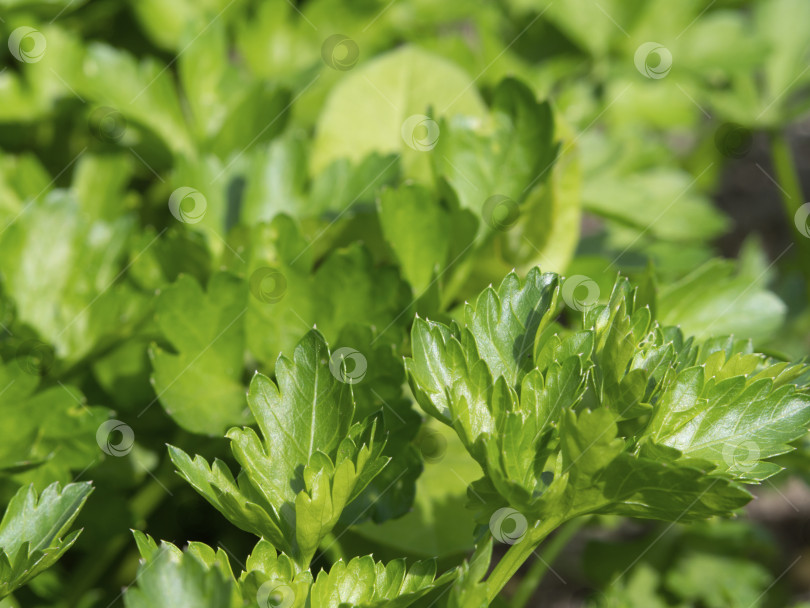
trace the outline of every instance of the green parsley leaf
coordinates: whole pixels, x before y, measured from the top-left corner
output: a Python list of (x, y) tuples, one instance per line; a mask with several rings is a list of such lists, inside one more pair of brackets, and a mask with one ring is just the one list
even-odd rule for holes
[(307, 568), (323, 539), (336, 525), (344, 508), (355, 499), (389, 461), (381, 454), (385, 443), (378, 438), (374, 421), (352, 424), (355, 405), (350, 382), (345, 382), (332, 370), (343, 362), (332, 358), (322, 335), (313, 329), (298, 343), (292, 361), (281, 355), (276, 366), (278, 384), (258, 373), (254, 376), (248, 396), (248, 403), (261, 431), (263, 440), (250, 428), (232, 429), (228, 432), (233, 453), (242, 468), (237, 483), (223, 462), (216, 459), (212, 467), (199, 456), (192, 460), (181, 450), (170, 446), (170, 455), (181, 474), (209, 501), (236, 525), (265, 538), (294, 558), (301, 568)]
[(67, 484), (63, 489), (55, 481), (38, 496), (32, 486), (20, 488), (11, 500), (0, 522), (0, 597), (4, 597), (55, 563), (74, 543), (80, 532), (76, 531), (66, 535), (93, 488), (88, 482)]
[(245, 406), (242, 380), (245, 344), (244, 316), (247, 309), (247, 287), (243, 281), (226, 273), (216, 273), (210, 280), (207, 293), (203, 292), (196, 280), (186, 275), (180, 277), (175, 283), (161, 291), (156, 304), (157, 322), (163, 334), (177, 352), (173, 354), (154, 344), (150, 351), (153, 369), (152, 382), (162, 406), (178, 424), (189, 431), (213, 435), (220, 434), (231, 425), (249, 422), (250, 418)]

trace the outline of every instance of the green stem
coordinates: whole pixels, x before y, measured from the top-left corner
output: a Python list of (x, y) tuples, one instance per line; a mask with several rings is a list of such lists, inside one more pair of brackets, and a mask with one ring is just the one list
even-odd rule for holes
[(798, 175), (796, 171), (792, 152), (785, 136), (781, 131), (772, 131), (771, 136), (771, 153), (777, 180), (780, 185), (783, 202), (787, 211), (792, 217), (803, 203), (803, 198)]
[(523, 539), (513, 545), (495, 567), (487, 580), (487, 587), (488, 601), (492, 602), (507, 583), (547, 536), (564, 521), (558, 518), (550, 518), (543, 521), (537, 522), (534, 527), (527, 532)]
[(131, 511), (136, 518), (135, 524), (138, 525), (144, 520), (169, 496), (170, 488), (178, 485), (181, 479), (174, 471), (173, 466), (167, 471), (157, 477), (153, 478), (144, 486), (141, 489), (130, 502)]
[(521, 582), (511, 601), (511, 608), (525, 608), (537, 588), (540, 584), (546, 572), (574, 535), (591, 519), (586, 516), (576, 518), (566, 522), (546, 545)]
[[(781, 197), (790, 224), (794, 229), (795, 239), (799, 249), (800, 257), (806, 262), (810, 262), (810, 239), (800, 232), (795, 223), (795, 216), (801, 206), (806, 202), (803, 195), (799, 178), (795, 168), (795, 164), (791, 148), (783, 132), (775, 129), (770, 135), (772, 160), (777, 180), (779, 185)], [(798, 264), (804, 274), (810, 290), (810, 264), (806, 263)]]

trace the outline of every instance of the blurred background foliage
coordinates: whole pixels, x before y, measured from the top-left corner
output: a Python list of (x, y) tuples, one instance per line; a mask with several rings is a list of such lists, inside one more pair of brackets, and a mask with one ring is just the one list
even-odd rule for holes
[[(287, 0), (0, 0), (0, 104), (0, 495), (4, 504), (22, 484), (93, 478), (97, 489), (80, 518), (86, 530), (63, 561), (10, 601), (21, 605), (108, 606), (134, 577), (138, 557), (128, 527), (180, 544), (194, 538), (245, 556), (252, 543), (179, 482), (166, 458), (164, 443), (229, 461), (222, 434), (229, 426), (250, 422), (243, 396), (252, 371), (273, 372), (275, 360), (315, 323), (332, 345), (350, 344), (374, 363), (358, 389), (359, 416), (381, 411), (393, 434), (388, 449), (398, 457), (357, 509), (367, 520), (341, 537), (343, 555), (452, 557), (471, 549), (473, 522), (464, 509), (466, 485), (480, 473), (452, 435), (420, 419), (411, 408), (400, 361), (413, 313), (452, 319), (465, 299), (511, 270), (534, 266), (588, 279), (605, 298), (619, 271), (654, 287), (657, 318), (700, 336), (734, 333), (777, 357), (804, 358), (810, 344), (810, 231), (801, 210), (810, 181), (810, 4), (803, 0), (601, 0), (476, 2)], [(546, 605), (643, 606), (779, 606), (810, 597), (810, 571), (793, 561), (807, 551), (810, 499), (802, 484), (784, 490), (787, 472), (762, 492), (792, 506), (782, 519), (756, 509), (749, 518), (683, 528), (594, 519), (558, 559), (568, 587), (534, 569), (522, 573), (521, 597), (547, 597)], [(136, 445), (124, 458), (111, 458), (98, 449), (96, 429), (111, 415), (133, 427)], [(789, 473), (804, 479), (809, 471), (806, 449), (784, 459)], [(484, 202), (503, 196), (506, 217)], [(658, 50), (639, 57), (639, 48), (653, 40)]]

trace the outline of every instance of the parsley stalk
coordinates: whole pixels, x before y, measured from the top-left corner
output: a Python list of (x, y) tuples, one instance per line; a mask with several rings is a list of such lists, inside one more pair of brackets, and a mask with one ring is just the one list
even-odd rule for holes
[(490, 603), (494, 600), (503, 588), (519, 569), (534, 552), (544, 539), (564, 522), (564, 517), (552, 516), (542, 521), (538, 520), (533, 527), (528, 530), (523, 538), (512, 546), (494, 568), (487, 580), (487, 595)]
[(591, 518), (590, 516), (580, 516), (567, 521), (549, 541), (543, 548), (542, 552), (536, 556), (537, 558), (520, 582), (517, 589), (511, 599), (510, 608), (525, 608), (547, 572), (555, 560), (568, 543)]
[[(801, 258), (810, 260), (810, 242), (805, 235), (800, 232), (794, 221), (796, 214), (805, 201), (803, 195), (800, 181), (796, 170), (793, 153), (785, 134), (780, 130), (776, 129), (770, 133), (771, 151), (772, 160), (781, 197), (785, 210), (788, 216), (787, 220), (793, 228), (795, 241), (798, 246)], [(810, 267), (806, 264), (799, 264), (800, 268), (806, 279), (810, 290)]]

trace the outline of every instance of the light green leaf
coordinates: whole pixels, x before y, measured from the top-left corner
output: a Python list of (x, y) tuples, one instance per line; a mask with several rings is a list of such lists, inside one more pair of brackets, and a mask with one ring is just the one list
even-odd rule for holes
[[(127, 589), (124, 595), (124, 605), (128, 608), (236, 608), (243, 604), (225, 555), (220, 548), (215, 557), (212, 549), (194, 543), (184, 552), (171, 544), (163, 543), (158, 549), (150, 539), (149, 548), (137, 575), (137, 585)], [(213, 562), (206, 559), (214, 557)]]
[(277, 365), (277, 384), (259, 374), (254, 377), (247, 400), (263, 436), (263, 440), (250, 428), (233, 428), (228, 432), (232, 451), (242, 470), (237, 483), (225, 464), (217, 459), (212, 467), (199, 456), (193, 460), (181, 450), (170, 446), (170, 456), (182, 475), (202, 495), (236, 525), (267, 539), (294, 559), (299, 568), (306, 569), (324, 539), (336, 525), (343, 511), (381, 471), (389, 461), (381, 454), (385, 443), (378, 438), (375, 423), (360, 423), (350, 426), (355, 406), (350, 383), (340, 380), (328, 348), (321, 334), (312, 329), (297, 345), (292, 361), (282, 356)]
[[(737, 482), (762, 480), (779, 469), (765, 460), (792, 449), (790, 443), (803, 435), (810, 421), (810, 396), (793, 384), (806, 367), (775, 364), (762, 355), (751, 354), (750, 344), (729, 338), (710, 340), (698, 348), (677, 329), (653, 323), (646, 296), (620, 278), (606, 304), (585, 308), (582, 331), (568, 331), (562, 336), (541, 330), (554, 314), (557, 284), (555, 275), (540, 275), (535, 269), (524, 283), (510, 275), (497, 291), (487, 288), (474, 307), (468, 306), (464, 328), (415, 320), (412, 331), (413, 358), (405, 361), (413, 392), (423, 409), (454, 428), (470, 454), (480, 462), (486, 477), (475, 484), (470, 498), (481, 519), (506, 503), (528, 517), (565, 519), (594, 511), (676, 521), (730, 514), (751, 498)], [(508, 313), (520, 310), (537, 317), (536, 323), (510, 323)], [(510, 357), (529, 326), (527, 357)], [(703, 369), (712, 380), (703, 381)]]
[(713, 207), (710, 199), (695, 189), (691, 175), (683, 171), (663, 167), (625, 174), (614, 169), (588, 174), (583, 182), (582, 200), (585, 210), (632, 227), (634, 233), (666, 240), (683, 241), (709, 240), (723, 234), (729, 225), (727, 219)]
[[(701, 367), (684, 369), (658, 403), (658, 413), (651, 423), (651, 429), (657, 442), (678, 449), (685, 457), (703, 459), (714, 464), (718, 472), (726, 472), (740, 479), (762, 480), (778, 472), (780, 467), (764, 460), (791, 450), (789, 443), (804, 435), (804, 429), (810, 422), (810, 395), (797, 391), (794, 385), (788, 384), (775, 388), (773, 380), (751, 372), (735, 375), (734, 364), (742, 359), (739, 355), (731, 358), (725, 365), (732, 368), (731, 374), (722, 368), (714, 375), (708, 363)], [(763, 356), (747, 355), (757, 367), (766, 365), (767, 361)]]
[[(108, 418), (109, 412), (104, 408), (86, 406), (84, 396), (77, 388), (66, 385), (37, 389), (40, 383), (37, 369), (23, 356), (0, 366), (0, 406), (3, 412), (3, 423), (0, 427), (0, 469), (15, 470), (33, 469), (16, 477), (17, 481), (28, 483), (33, 481), (39, 489), (56, 480), (66, 483), (72, 479), (71, 471), (84, 470), (99, 460), (100, 452), (96, 440), (97, 428)], [(47, 358), (42, 360), (47, 365)]]
[(288, 216), (278, 216), (271, 224), (257, 226), (253, 231), (248, 271), (251, 290), (246, 318), (248, 350), (268, 368), (272, 369), (279, 352), (289, 352), (311, 327), (316, 326), (330, 342), (336, 340), (344, 326), (354, 323), (366, 324), (376, 328), (380, 333), (396, 331), (407, 322), (407, 311), (412, 298), (394, 266), (376, 266), (369, 251), (359, 243), (332, 252), (316, 266), (314, 248), (303, 238), (297, 225)]
[(80, 94), (94, 100), (99, 104), (113, 108), (135, 124), (143, 126), (151, 130), (154, 136), (160, 137), (167, 149), (177, 153), (193, 155), (192, 139), (185, 121), (175, 85), (170, 73), (159, 61), (149, 58), (139, 61), (125, 51), (105, 44), (93, 43), (87, 47), (83, 76), (74, 87)]
[(446, 266), (449, 247), (448, 233), (450, 229), (450, 213), (442, 207), (437, 199), (428, 189), (415, 185), (407, 185), (395, 190), (391, 189), (384, 190), (378, 200), (378, 212), (383, 234), (400, 264), (403, 274), (410, 284), (415, 294), (422, 294), (434, 278), (442, 272)]
[[(114, 221), (122, 213), (122, 203), (126, 203), (125, 192), (133, 171), (132, 157), (122, 154), (96, 154), (86, 153), (77, 161), (72, 190), (83, 211), (87, 216), (110, 222)], [(128, 199), (134, 208), (134, 196)]]
[(326, 608), (340, 608), (345, 605), (350, 605), (360, 608), (404, 608), (413, 604), (419, 599), (450, 578), (445, 576), (435, 581), (436, 569), (435, 561), (417, 561), (408, 568), (404, 559), (395, 560), (386, 564), (374, 561), (371, 555), (362, 557), (355, 557), (347, 563), (340, 561), (334, 564), (328, 572), (321, 571), (312, 586), (310, 601), (313, 606), (322, 606)]
[(198, 2), (191, 0), (181, 0), (169, 4), (155, 0), (144, 0), (132, 6), (134, 13), (144, 31), (155, 44), (167, 50), (174, 51), (180, 51), (184, 35), (193, 23), (198, 25), (197, 31), (203, 28), (206, 23), (211, 25), (211, 21), (228, 7), (227, 0), (203, 0)]
[(139, 319), (146, 304), (144, 295), (117, 281), (128, 236), (133, 228), (132, 218), (121, 214), (111, 223), (94, 220), (83, 213), (74, 199), (66, 191), (56, 190), (26, 205), (23, 211), (8, 224), (0, 237), (0, 269), (5, 279), (6, 288), (16, 303), (20, 320), (34, 328), (43, 339), (54, 346), (57, 356), (74, 362), (89, 352), (101, 339), (117, 335)]
[(488, 570), (492, 559), (493, 541), (491, 537), (478, 544), (474, 553), (469, 560), (465, 560), (458, 570), (457, 578), (451, 589), (448, 600), (448, 608), (485, 608), (490, 605), (486, 583), (482, 581)]
[(4, 597), (56, 562), (78, 537), (79, 531), (66, 535), (93, 488), (89, 483), (74, 483), (66, 485), (63, 489), (55, 481), (38, 496), (32, 486), (20, 488), (11, 500), (0, 522), (0, 597)]
[[(486, 109), (470, 79), (463, 71), (443, 58), (413, 46), (404, 46), (379, 57), (346, 75), (330, 93), (318, 120), (310, 170), (315, 176), (336, 160), (346, 158), (356, 163), (372, 152), (401, 154), (404, 174), (411, 177), (425, 179), (430, 175), (428, 158), (423, 150), (412, 148), (414, 135), (430, 147), (435, 140), (435, 120), (442, 116), (462, 115), (482, 120), (486, 115)], [(411, 128), (405, 123), (411, 116), (421, 116)], [(430, 125), (428, 133), (414, 132), (420, 119), (424, 131)], [(432, 123), (425, 123), (425, 118), (432, 112)], [(409, 145), (403, 137), (403, 126), (410, 141)]]
[(659, 315), (663, 323), (680, 325), (686, 333), (702, 338), (706, 338), (715, 335), (733, 334), (739, 337), (756, 339), (769, 337), (780, 327), (786, 313), (786, 306), (774, 293), (753, 282), (755, 278), (736, 272), (735, 263), (718, 259), (710, 261), (676, 282), (668, 284), (660, 290), (658, 299)]
[(58, 14), (70, 7), (74, 8), (78, 8), (87, 1), (85, 0), (79, 0), (78, 2), (67, 0), (0, 0), (0, 6), (4, 6), (10, 9), (20, 8), (29, 9), (33, 7), (45, 7), (49, 12), (53, 11)]
[(165, 410), (176, 422), (189, 431), (213, 435), (220, 434), (230, 426), (247, 422), (250, 418), (245, 406), (242, 379), (245, 347), (244, 318), (247, 307), (247, 285), (239, 279), (226, 273), (218, 273), (211, 278), (207, 293), (203, 292), (196, 280), (186, 275), (180, 277), (177, 282), (161, 292), (156, 305), (157, 322), (163, 334), (177, 352), (173, 354), (155, 345), (150, 352), (153, 370), (152, 382), (159, 399)]
[(754, 23), (765, 39), (769, 51), (763, 55), (764, 63), (763, 86), (762, 97), (756, 111), (755, 122), (759, 124), (771, 124), (781, 126), (793, 119), (795, 115), (806, 110), (807, 106), (806, 94), (810, 81), (806, 68), (808, 57), (808, 51), (806, 37), (794, 27), (794, 23), (805, 22), (810, 18), (810, 7), (800, 0), (775, 0), (777, 1), (758, 4), (753, 16)]
[(730, 555), (718, 555), (696, 552), (680, 559), (666, 574), (664, 582), (666, 589), (687, 601), (702, 604), (709, 608), (751, 608), (763, 605), (762, 601), (773, 580), (773, 576), (765, 567), (758, 563)]
[(482, 132), (480, 126), (466, 121), (442, 121), (440, 135), (432, 159), (436, 173), (446, 178), (458, 195), (461, 206), (471, 210), (484, 220), (482, 228), (502, 221), (508, 225), (516, 220), (509, 215), (520, 212), (516, 209), (500, 211), (507, 216), (501, 220), (495, 210), (486, 208), (486, 202), (495, 195), (506, 197), (514, 204), (521, 204), (529, 193), (549, 177), (557, 149), (553, 143), (554, 127), (550, 106), (536, 101), (534, 93), (524, 84), (514, 79), (505, 79), (495, 90), (491, 110), (494, 133)]
[(530, 270), (525, 280), (520, 280), (515, 273), (510, 273), (503, 281), (496, 292), (491, 286), (484, 290), (474, 305), (465, 306), (465, 323), (469, 327), (476, 342), (480, 356), (487, 364), (494, 379), (502, 375), (510, 386), (516, 386), (528, 370), (532, 369), (532, 351), (536, 335), (542, 332), (553, 319), (556, 309), (559, 281), (557, 276), (551, 273), (541, 274), (537, 268)]
[(224, 159), (233, 154), (241, 155), (249, 148), (260, 145), (272, 139), (285, 128), (290, 101), (289, 93), (265, 82), (252, 78), (230, 59), (225, 25), (222, 20), (212, 16), (212, 21), (199, 32), (185, 31), (184, 49), (179, 55), (179, 73), (190, 109), (192, 129), (195, 139), (204, 148)]
[(243, 597), (248, 604), (255, 601), (261, 605), (283, 605), (288, 608), (304, 608), (307, 604), (312, 583), (312, 573), (308, 570), (300, 570), (293, 560), (286, 555), (277, 553), (273, 545), (265, 540), (260, 540), (248, 558), (245, 566), (246, 570), (240, 577)]
[(257, 373), (253, 378), (248, 396), (248, 402), (264, 438), (266, 449), (277, 456), (268, 475), (279, 481), (279, 486), (284, 486), (294, 474), (298, 464), (309, 464), (314, 452), (332, 453), (347, 433), (353, 417), (354, 407), (350, 384), (339, 381), (330, 370), (330, 357), (326, 344), (316, 331), (309, 331), (296, 348), (293, 361), (280, 356), (276, 368), (278, 386), (265, 376)]

